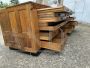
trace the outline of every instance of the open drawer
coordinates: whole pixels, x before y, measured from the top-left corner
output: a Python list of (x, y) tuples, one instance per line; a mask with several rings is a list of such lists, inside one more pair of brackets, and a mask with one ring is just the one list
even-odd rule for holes
[(64, 22), (57, 24), (59, 25), (51, 26), (40, 26), (40, 30), (45, 30), (50, 31), (54, 31), (58, 29), (67, 23), (66, 21)]
[(57, 52), (61, 51), (62, 49), (63, 51), (65, 40), (66, 42), (67, 36), (64, 34), (62, 37), (61, 34), (58, 35), (58, 36), (51, 41), (50, 42), (46, 41), (41, 41), (41, 47), (44, 48), (56, 51)]
[(40, 32), (40, 40), (45, 40), (50, 41), (51, 40), (58, 35), (59, 31), (59, 29), (55, 31), (44, 31)]

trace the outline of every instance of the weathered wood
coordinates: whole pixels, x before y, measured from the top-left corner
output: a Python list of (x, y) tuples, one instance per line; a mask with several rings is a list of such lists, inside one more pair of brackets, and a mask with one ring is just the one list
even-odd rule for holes
[(55, 26), (50, 26), (42, 27), (41, 25), (40, 30), (44, 30), (55, 31), (56, 30), (67, 23), (68, 22), (64, 22), (62, 23), (61, 23)]
[(54, 37), (58, 35), (59, 31), (60, 30), (56, 30), (56, 31), (44, 32), (40, 32), (40, 40), (44, 40), (51, 41)]
[(77, 21), (69, 21), (68, 23), (61, 27), (63, 31), (67, 34), (69, 33), (69, 34), (74, 30), (76, 25), (78, 24)]
[(39, 19), (39, 22), (42, 22), (40, 23), (45, 22), (56, 22), (61, 21), (60, 17), (53, 17), (49, 18), (45, 18)]
[(50, 8), (52, 7), (47, 8), (37, 9), (39, 13), (52, 12), (60, 12), (72, 14), (72, 10), (68, 8), (65, 6), (60, 6), (62, 7)]
[(39, 32), (38, 17), (36, 8), (37, 9), (41, 8), (50, 7), (48, 6), (42, 5), (31, 2), (27, 3), (25, 3), (21, 4), (6, 8), (6, 9), (3, 10), (5, 11), (0, 12), (0, 16), (2, 16), (1, 18), (3, 19), (1, 20), (0, 21), (2, 28), (4, 38), (6, 45), (7, 46), (18, 49), (25, 51), (31, 52), (35, 53), (36, 52), (40, 49), (40, 44), (41, 46), (40, 41)]
[(59, 52), (62, 50), (63, 50), (65, 41), (66, 41), (66, 37), (62, 38), (61, 38), (60, 34), (61, 35), (60, 33), (57, 37), (50, 42), (45, 41), (41, 41), (42, 46), (40, 47), (52, 50)]
[(26, 2), (28, 3), (25, 3), (9, 7), (8, 7), (5, 9), (0, 11), (0, 22), (2, 30), (3, 36), (5, 43), (5, 45), (10, 47), (11, 48), (17, 49), (25, 52), (37, 53), (41, 48), (44, 48), (56, 51), (61, 51), (64, 46), (65, 40), (66, 42), (67, 34), (67, 33), (71, 33), (74, 29), (77, 24), (78, 24), (77, 21), (74, 21), (74, 17), (70, 17), (71, 11), (71, 10), (64, 6), (55, 8), (51, 8), (50, 6), (47, 6), (31, 2)]

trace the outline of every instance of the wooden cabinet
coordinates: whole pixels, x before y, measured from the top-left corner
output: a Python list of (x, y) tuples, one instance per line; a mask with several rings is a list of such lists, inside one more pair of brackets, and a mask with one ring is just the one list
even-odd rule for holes
[(66, 42), (67, 34), (67, 33), (74, 29), (74, 28), (72, 29), (71, 27), (75, 26), (74, 17), (70, 17), (70, 12), (72, 11), (68, 9), (68, 8), (64, 6), (55, 8), (52, 8), (48, 6), (35, 3), (31, 2), (26, 2), (28, 3), (24, 3), (17, 5), (9, 7), (7, 7), (7, 8), (0, 11), (0, 22), (2, 30), (5, 43), (5, 45), (10, 47), (11, 48), (19, 49), (20, 50), (33, 53), (37, 53), (38, 52), (40, 48), (44, 48), (56, 51), (61, 51), (64, 46), (65, 40)]
[(6, 46), (7, 46), (18, 49), (29, 52), (37, 52), (40, 48), (41, 43), (40, 45), (39, 31), (38, 20), (37, 14), (37, 10), (35, 9), (45, 8), (50, 6), (48, 6), (42, 5), (31, 2), (27, 2), (27, 3), (20, 4), (15, 6), (8, 7), (2, 11), (0, 11), (0, 15), (2, 19), (0, 21), (2, 28), (4, 40), (6, 44)]

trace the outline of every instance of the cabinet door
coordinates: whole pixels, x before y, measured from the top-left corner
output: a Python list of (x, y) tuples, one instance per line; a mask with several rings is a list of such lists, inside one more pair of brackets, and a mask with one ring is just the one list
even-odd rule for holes
[(4, 41), (6, 46), (10, 46), (15, 45), (14, 39), (11, 32), (11, 24), (10, 24), (8, 15), (7, 11), (4, 11), (0, 13), (0, 22), (3, 35)]
[(40, 42), (39, 35), (38, 22), (37, 11), (36, 10), (32, 10), (32, 5), (30, 4), (25, 4), (27, 5), (18, 6), (17, 11), (18, 15), (17, 13), (18, 16), (16, 17), (20, 17), (17, 19), (19, 19), (22, 30), (22, 38), (23, 38), (22, 42), (23, 44), (22, 49), (25, 49), (32, 52), (37, 52), (40, 48), (40, 44), (39, 46)]
[[(17, 47), (16, 48), (24, 50), (24, 48), (28, 46), (31, 47), (31, 42), (29, 41), (30, 39), (28, 32), (29, 28), (28, 30), (29, 26), (29, 25), (27, 21), (26, 8), (25, 6), (18, 6), (16, 7), (9, 8), (7, 9), (8, 13), (9, 20), (11, 27), (11, 33), (14, 38), (15, 46), (13, 47)], [(30, 34), (30, 31), (29, 32)]]
[[(12, 46), (13, 47), (18, 48), (16, 49), (21, 49), (25, 51), (33, 52), (37, 52), (40, 48), (40, 42), (39, 33), (38, 22), (37, 11), (32, 9), (32, 5), (30, 4), (22, 4), (24, 5), (20, 5), (13, 7), (7, 8), (5, 14), (3, 21), (5, 23), (2, 23), (2, 25), (3, 31), (9, 32), (10, 33), (6, 34), (3, 32), (5, 34), (5, 36), (8, 35), (7, 37), (8, 37), (9, 42), (13, 43)], [(11, 37), (11, 41), (10, 39)]]
[(17, 10), (18, 15), (17, 13), (18, 16), (16, 17), (19, 17), (19, 22), (20, 20), (19, 24), (20, 23), (22, 30), (21, 35), (20, 39), (21, 37), (21, 42), (20, 40), (21, 44), (22, 48), (21, 46), (22, 49), (26, 48), (30, 48), (28, 49), (32, 48), (31, 39), (31, 29), (30, 24), (28, 20), (28, 17), (26, 5), (24, 6), (19, 6)]
[(8, 8), (7, 11), (8, 22), (11, 24), (9, 24), (11, 28), (11, 32), (10, 30), (11, 34), (10, 32), (11, 36), (11, 38), (12, 36), (14, 40), (11, 42), (15, 44), (10, 47), (13, 47), (18, 48), (17, 42), (15, 41), (17, 41), (18, 31), (18, 26), (16, 16), (15, 8)]

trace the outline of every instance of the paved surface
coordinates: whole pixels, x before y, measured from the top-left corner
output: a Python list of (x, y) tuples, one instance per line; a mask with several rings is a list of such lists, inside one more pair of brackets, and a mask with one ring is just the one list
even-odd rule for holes
[(70, 36), (67, 41), (64, 49), (61, 53), (57, 54), (54, 53), (54, 52), (46, 50), (41, 53), (40, 56), (36, 57), (33, 57), (33, 56), (18, 52), (19, 51), (10, 51), (7, 47), (6, 49), (3, 45), (2, 47), (3, 43), (2, 36), (0, 36), (0, 41), (2, 42), (0, 46), (0, 68), (90, 68), (90, 27), (82, 25), (79, 25), (76, 29)]

